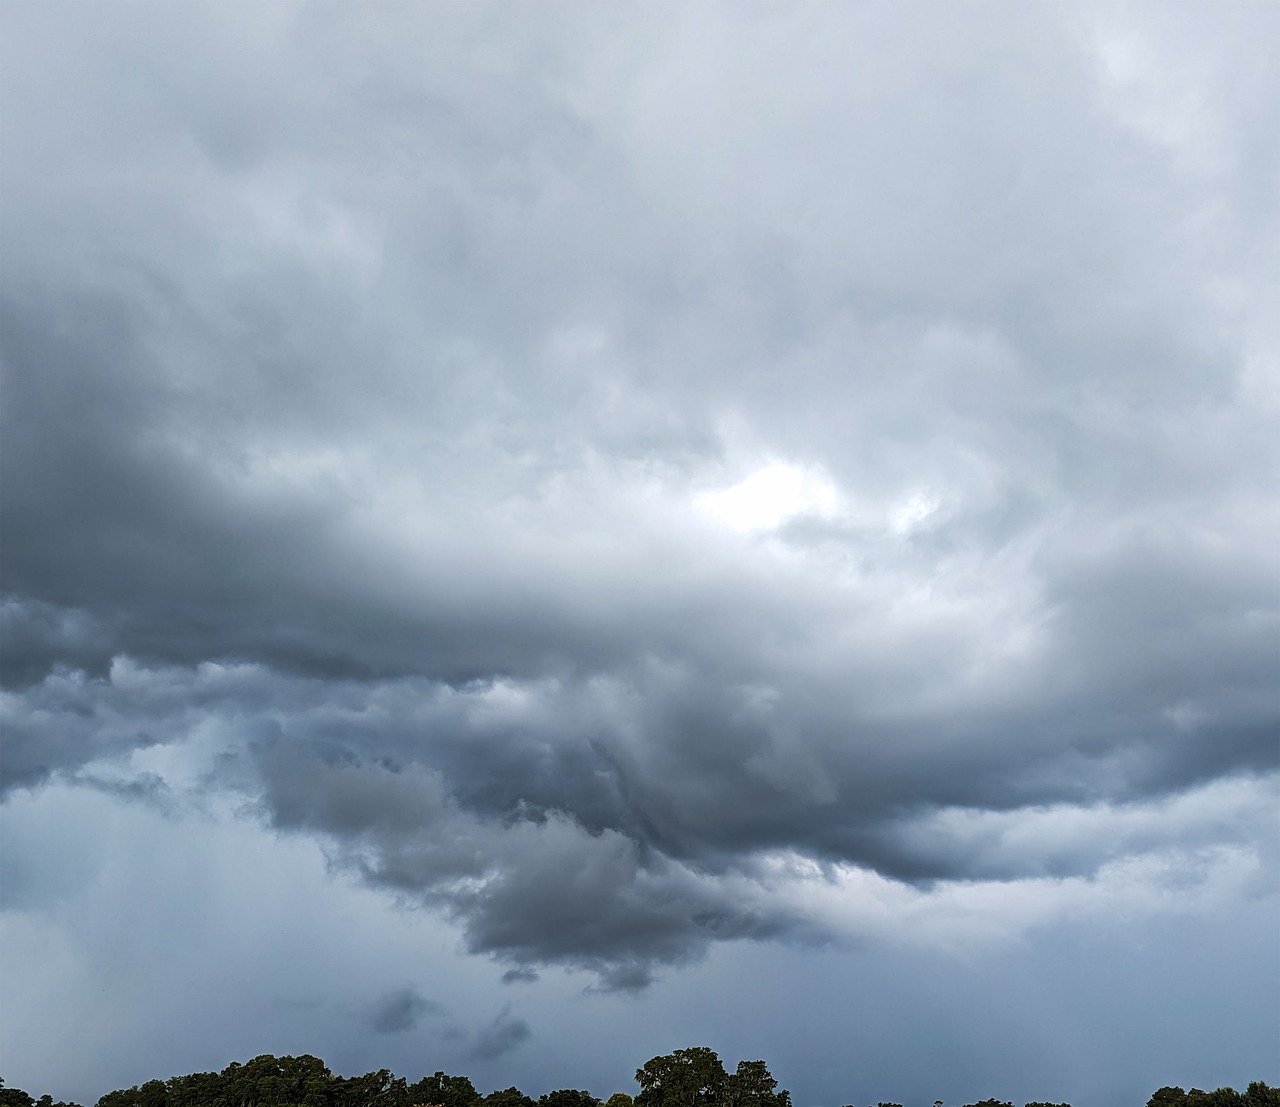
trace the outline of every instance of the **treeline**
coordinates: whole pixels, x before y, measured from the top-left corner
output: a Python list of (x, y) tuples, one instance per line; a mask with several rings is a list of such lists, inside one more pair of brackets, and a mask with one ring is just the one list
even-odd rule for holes
[[(636, 1071), (637, 1095), (617, 1092), (604, 1101), (580, 1089), (559, 1089), (533, 1099), (514, 1086), (481, 1096), (469, 1078), (438, 1071), (413, 1083), (384, 1069), (352, 1077), (335, 1076), (319, 1057), (262, 1055), (242, 1064), (234, 1061), (220, 1072), (193, 1073), (110, 1092), (98, 1099), (96, 1107), (791, 1107), (790, 1093), (781, 1089), (763, 1061), (742, 1061), (731, 1074), (709, 1047), (693, 1047), (653, 1058)], [(1209, 1091), (1168, 1086), (1158, 1089), (1145, 1107), (1280, 1107), (1280, 1089), (1256, 1080), (1243, 1093), (1227, 1087)], [(23, 1090), (5, 1087), (0, 1079), (0, 1107), (81, 1107), (74, 1103), (55, 1102), (48, 1094), (37, 1099)], [(1013, 1103), (992, 1098), (963, 1107), (1014, 1107)], [(1023, 1107), (1072, 1107), (1068, 1104), (1030, 1102)], [(880, 1102), (874, 1107), (903, 1107), (895, 1103)], [(945, 1107), (938, 1099), (931, 1107)]]

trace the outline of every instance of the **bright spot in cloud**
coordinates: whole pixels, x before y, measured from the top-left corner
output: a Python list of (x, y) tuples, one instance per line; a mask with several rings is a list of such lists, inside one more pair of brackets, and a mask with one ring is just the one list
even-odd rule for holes
[(898, 535), (905, 535), (915, 528), (915, 526), (936, 512), (941, 505), (938, 499), (923, 493), (918, 493), (891, 512), (890, 521), (891, 530)]
[(775, 462), (758, 469), (736, 484), (726, 489), (700, 494), (695, 501), (700, 510), (733, 530), (743, 533), (774, 529), (793, 517), (810, 514), (831, 518), (837, 511), (839, 496), (835, 484), (821, 472), (793, 464)]

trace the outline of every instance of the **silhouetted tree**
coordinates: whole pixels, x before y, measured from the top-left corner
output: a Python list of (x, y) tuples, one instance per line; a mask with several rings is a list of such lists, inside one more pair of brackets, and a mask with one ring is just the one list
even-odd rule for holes
[(636, 1080), (641, 1089), (635, 1100), (635, 1107), (709, 1107), (720, 1103), (728, 1077), (718, 1055), (708, 1047), (690, 1047), (652, 1058), (636, 1072)]
[(483, 1098), (484, 1107), (533, 1107), (533, 1100), (522, 1092), (516, 1087), (512, 1086), (506, 1089), (492, 1092)]
[(601, 1100), (593, 1096), (589, 1092), (575, 1089), (560, 1089), (542, 1095), (537, 1102), (537, 1107), (602, 1107)]
[(1272, 1087), (1261, 1081), (1256, 1081), (1249, 1084), (1243, 1098), (1248, 1107), (1280, 1107), (1280, 1087)]
[(351, 1078), (334, 1078), (331, 1094), (334, 1107), (408, 1107), (408, 1096), (406, 1079), (394, 1076), (387, 1068)]
[(482, 1098), (468, 1077), (448, 1075), (438, 1069), (432, 1076), (424, 1077), (408, 1087), (407, 1091), (409, 1104), (429, 1104), (441, 1107), (477, 1107)]
[[(410, 1085), (386, 1069), (347, 1078), (334, 1075), (319, 1058), (310, 1055), (278, 1057), (264, 1054), (243, 1063), (233, 1062), (220, 1072), (200, 1072), (109, 1092), (98, 1100), (97, 1107), (602, 1107), (601, 1101), (586, 1091), (566, 1088), (545, 1093), (536, 1103), (515, 1086), (480, 1096), (469, 1078), (437, 1072)], [(791, 1107), (789, 1092), (782, 1091), (763, 1060), (741, 1061), (730, 1075), (715, 1052), (706, 1047), (691, 1047), (653, 1058), (635, 1072), (640, 1091), (634, 1100), (624, 1091), (612, 1095), (603, 1107)], [(1243, 1093), (1226, 1086), (1210, 1091), (1163, 1086), (1150, 1097), (1146, 1107), (1280, 1107), (1280, 1089), (1256, 1080)], [(36, 1099), (21, 1089), (5, 1087), (0, 1079), (0, 1107), (81, 1107), (72, 1103), (55, 1102), (49, 1094)], [(965, 1107), (1014, 1107), (1009, 1101), (987, 1099)], [(1031, 1101), (1023, 1107), (1066, 1107), (1070, 1104)], [(901, 1107), (894, 1103), (879, 1102), (875, 1107)], [(944, 1107), (940, 1099), (932, 1107)]]
[(204, 1072), (170, 1078), (166, 1083), (167, 1095), (167, 1107), (223, 1107), (222, 1093), (225, 1083), (222, 1074), (213, 1072)]
[(740, 1061), (735, 1073), (727, 1077), (722, 1102), (723, 1107), (790, 1107), (790, 1097), (787, 1091), (777, 1092), (778, 1081), (771, 1075), (764, 1060)]

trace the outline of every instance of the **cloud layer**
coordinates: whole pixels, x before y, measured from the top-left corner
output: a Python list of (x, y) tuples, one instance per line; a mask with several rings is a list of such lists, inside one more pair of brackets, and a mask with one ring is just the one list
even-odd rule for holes
[[(602, 990), (635, 991), (722, 941), (916, 940), (947, 945), (1103, 910), (1193, 910), (1274, 891), (1277, 734), (1276, 162), (1275, 13), (1256, 7), (1170, 10), (670, 7), (657, 22), (638, 8), (280, 7), (9, 8), (4, 17), (3, 463), (5, 791), (61, 780), (171, 806), (233, 802), (268, 827), (321, 841), (334, 865), (459, 923), (469, 949), (498, 958), (516, 981), (549, 964), (587, 970)], [(413, 991), (387, 994), (369, 1016), (378, 1031), (408, 1030), (424, 1011)], [(531, 1033), (509, 1013), (477, 1038), (476, 1056), (497, 1058)]]

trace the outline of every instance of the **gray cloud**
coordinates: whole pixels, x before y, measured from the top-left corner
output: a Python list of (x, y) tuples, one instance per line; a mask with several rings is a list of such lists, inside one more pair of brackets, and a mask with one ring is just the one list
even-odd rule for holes
[(371, 1007), (368, 1013), (368, 1025), (376, 1032), (382, 1034), (402, 1033), (416, 1027), (425, 1015), (439, 1012), (440, 1007), (426, 999), (410, 984), (383, 994)]
[[(54, 778), (148, 796), (232, 796), (274, 829), (319, 840), (338, 868), (459, 922), (468, 948), (510, 964), (510, 980), (552, 963), (593, 971), (602, 990), (640, 991), (660, 965), (687, 965), (716, 941), (829, 939), (847, 931), (809, 902), (851, 870), (912, 892), (995, 881), (1103, 882), (1116, 864), (1236, 849), (1267, 859), (1263, 818), (1277, 772), (1275, 419), (1273, 299), (1276, 83), (1265, 48), (1274, 13), (1134, 17), (1091, 9), (975, 10), (672, 8), (661, 32), (565, 7), (486, 31), (486, 9), (372, 9), (354, 21), (324, 9), (63, 11), (31, 5), (6, 14), (2, 276), (5, 792), (25, 794)], [(145, 775), (164, 756), (201, 766), (185, 785)], [(491, 1030), (494, 1058), (528, 1035), (506, 1015)]]
[(492, 1023), (477, 1033), (472, 1049), (472, 1057), (481, 1060), (492, 1060), (517, 1049), (533, 1035), (525, 1019), (513, 1016), (508, 1005), (499, 1014)]

